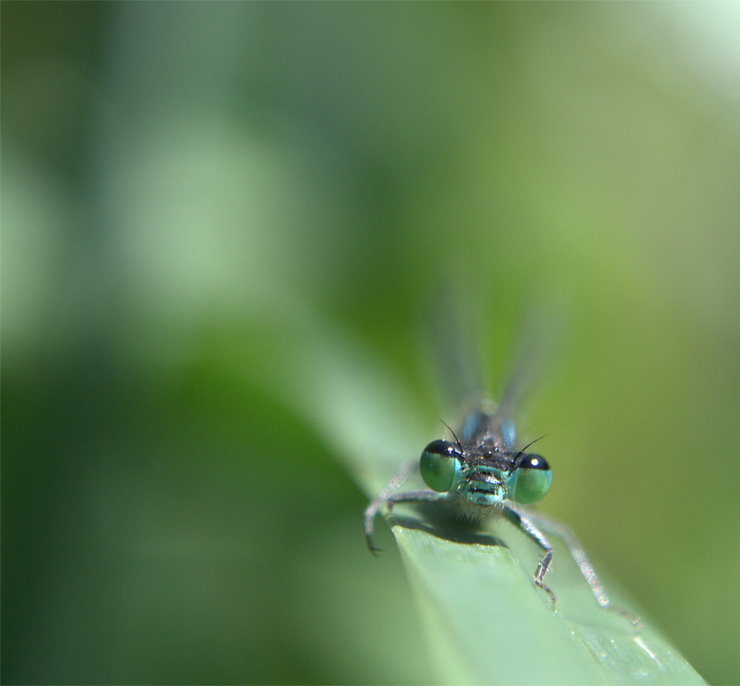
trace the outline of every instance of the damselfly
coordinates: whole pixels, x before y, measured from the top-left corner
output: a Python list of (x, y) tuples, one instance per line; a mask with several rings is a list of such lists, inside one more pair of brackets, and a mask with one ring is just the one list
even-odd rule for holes
[[(447, 502), (455, 514), (463, 518), (481, 522), (491, 517), (501, 516), (522, 530), (541, 550), (543, 555), (534, 573), (534, 583), (547, 594), (554, 610), (557, 597), (545, 582), (553, 557), (553, 548), (547, 536), (557, 536), (563, 540), (601, 607), (624, 616), (639, 630), (641, 626), (640, 619), (611, 603), (584, 549), (570, 528), (533, 510), (530, 506), (544, 497), (552, 484), (552, 471), (545, 457), (528, 450), (534, 441), (517, 450), (515, 426), (510, 413), (512, 402), (504, 402), (498, 407), (491, 402), (481, 401), (468, 410), (457, 434), (451, 430), (452, 440), (440, 439), (432, 441), (422, 451), (420, 460), (405, 464), (366, 509), (364, 523), (366, 538), (371, 551), (376, 552), (371, 539), (375, 515), (384, 507), (390, 508), (399, 503)], [(417, 468), (428, 489), (398, 492), (403, 483)], [(522, 374), (514, 374), (515, 382), (508, 385), (505, 398), (510, 399), (518, 395)]]

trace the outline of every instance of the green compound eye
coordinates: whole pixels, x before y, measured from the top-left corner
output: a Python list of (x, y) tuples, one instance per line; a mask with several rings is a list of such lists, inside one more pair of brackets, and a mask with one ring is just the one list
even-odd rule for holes
[(437, 492), (445, 492), (451, 489), (459, 477), (461, 468), (459, 448), (455, 444), (442, 440), (436, 440), (425, 447), (420, 459), (420, 470), (422, 478), (428, 487)]
[(510, 480), (509, 484), (513, 486), (513, 499), (519, 503), (527, 505), (537, 502), (547, 494), (552, 482), (552, 472), (547, 462), (542, 456), (534, 454), (526, 454), (514, 473), (515, 478)]

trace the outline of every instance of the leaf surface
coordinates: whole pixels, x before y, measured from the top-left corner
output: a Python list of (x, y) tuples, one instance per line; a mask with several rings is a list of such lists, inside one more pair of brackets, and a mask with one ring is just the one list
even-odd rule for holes
[[(626, 619), (601, 609), (580, 572), (563, 545), (554, 540), (555, 554), (548, 583), (558, 598), (557, 610), (553, 611), (546, 595), (532, 583), (538, 552), (524, 534), (502, 521), (476, 532), (448, 518), (437, 503), (420, 506), (397, 505), (392, 514), (385, 514), (401, 553), (440, 683), (563, 684), (700, 684), (705, 682), (663, 635), (596, 565), (613, 603), (643, 618), (645, 628), (638, 634)], [(309, 315), (293, 312), (290, 334), (271, 332), (268, 348), (284, 377), (276, 384), (274, 378), (264, 377), (267, 389), (278, 390), (282, 399), (315, 428), (343, 462), (370, 500), (377, 494), (405, 458), (413, 457), (430, 438), (407, 395), (390, 372), (368, 351)], [(358, 537), (362, 535), (361, 516), (358, 512)]]

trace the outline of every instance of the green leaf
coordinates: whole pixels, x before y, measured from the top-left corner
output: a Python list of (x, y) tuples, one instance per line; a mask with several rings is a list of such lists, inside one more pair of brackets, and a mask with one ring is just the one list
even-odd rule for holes
[[(398, 505), (387, 517), (400, 550), (428, 641), (430, 654), (440, 683), (695, 684), (705, 683), (664, 636), (596, 565), (613, 603), (643, 618), (645, 628), (638, 634), (628, 620), (599, 608), (592, 592), (563, 544), (555, 541), (554, 563), (547, 581), (559, 600), (554, 612), (545, 593), (532, 583), (538, 551), (523, 534), (502, 520), (482, 530), (472, 530), (445, 516), (437, 504), (422, 506)], [(271, 331), (266, 344), (282, 378), (263, 376), (264, 383), (321, 433), (370, 499), (375, 496), (403, 460), (415, 455), (428, 439), (410, 401), (388, 370), (369, 352), (305, 312), (292, 311), (290, 331)], [(251, 365), (250, 376), (262, 374), (266, 374), (264, 365)], [(358, 537), (362, 536), (361, 517), (358, 512)]]
[[(404, 560), (426, 632), (440, 682), (449, 683), (686, 684), (705, 683), (650, 622), (639, 635), (628, 621), (599, 607), (575, 564), (563, 566), (562, 574), (553, 573), (548, 583), (558, 596), (558, 611), (553, 611), (545, 594), (537, 589), (532, 581), (534, 566), (515, 556), (511, 549), (500, 544), (448, 539), (424, 528), (418, 520), (392, 520), (393, 530)], [(620, 606), (634, 609), (609, 583), (607, 587)], [(507, 538), (517, 537), (512, 527)]]

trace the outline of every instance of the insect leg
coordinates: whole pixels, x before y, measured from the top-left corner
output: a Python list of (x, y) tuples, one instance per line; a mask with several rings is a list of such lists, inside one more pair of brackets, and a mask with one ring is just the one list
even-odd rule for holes
[(395, 503), (408, 502), (432, 502), (445, 499), (447, 495), (446, 493), (440, 493), (427, 489), (423, 490), (409, 491), (393, 495), (387, 499), (387, 505), (390, 511)]
[(526, 515), (535, 521), (544, 529), (550, 533), (556, 535), (564, 541), (572, 557), (578, 566), (581, 573), (589, 585), (597, 601), (602, 608), (616, 613), (630, 621), (638, 632), (642, 629), (642, 622), (640, 618), (612, 604), (607, 595), (603, 585), (597, 575), (582, 545), (570, 527), (539, 513), (527, 511)]
[(526, 514), (511, 506), (509, 502), (504, 503), (503, 514), (508, 520), (518, 526), (543, 549), (544, 555), (537, 568), (534, 575), (534, 581), (537, 586), (541, 588), (548, 594), (554, 611), (556, 602), (556, 598), (553, 592), (544, 582), (544, 578), (548, 571), (553, 555), (553, 550), (551, 545), (545, 536), (528, 517), (528, 513)]
[(368, 506), (365, 511), (364, 518), (364, 527), (367, 544), (370, 550), (374, 554), (380, 552), (380, 549), (375, 548), (372, 543), (372, 538), (374, 517), (382, 507), (400, 487), (403, 483), (418, 467), (418, 460), (405, 462), (398, 471), (378, 495)]

